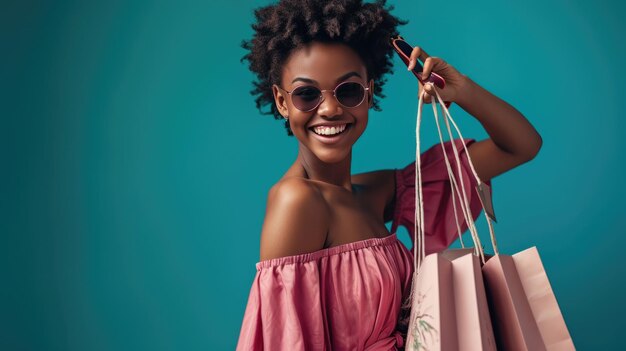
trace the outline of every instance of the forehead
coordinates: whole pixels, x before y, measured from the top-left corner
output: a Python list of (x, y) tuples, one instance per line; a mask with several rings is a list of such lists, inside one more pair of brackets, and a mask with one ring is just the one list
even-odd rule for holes
[(366, 69), (362, 60), (356, 52), (346, 45), (339, 43), (326, 43), (314, 42), (294, 51), (288, 58), (283, 66), (282, 77), (282, 81), (285, 86), (290, 86), (294, 78), (307, 78), (317, 81), (320, 85), (327, 84), (335, 84), (338, 78), (350, 72), (356, 72), (364, 79), (366, 79)]

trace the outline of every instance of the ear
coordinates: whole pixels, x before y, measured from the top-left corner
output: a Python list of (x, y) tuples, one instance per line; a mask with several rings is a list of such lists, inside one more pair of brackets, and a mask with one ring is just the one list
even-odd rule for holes
[(276, 84), (272, 84), (272, 91), (277, 109), (281, 115), (285, 118), (288, 116), (288, 112), (287, 101), (286, 97), (287, 93), (283, 90), (281, 90)]
[(371, 108), (373, 104), (374, 86), (374, 81), (372, 78), (369, 82), (368, 86), (369, 88), (367, 96), (368, 100), (368, 108)]

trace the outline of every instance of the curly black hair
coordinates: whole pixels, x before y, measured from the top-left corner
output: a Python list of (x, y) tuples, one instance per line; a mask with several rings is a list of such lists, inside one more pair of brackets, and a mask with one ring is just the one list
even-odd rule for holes
[[(265, 6), (255, 10), (256, 23), (252, 25), (254, 32), (252, 40), (242, 42), (241, 46), (249, 52), (240, 61), (248, 60), (250, 70), (256, 74), (258, 79), (254, 84), (251, 94), (256, 96), (256, 106), (262, 114), (273, 115), (276, 120), (282, 118), (275, 105), (272, 90), (272, 84), (280, 84), (283, 64), (293, 50), (314, 41), (327, 42), (340, 42), (352, 48), (361, 58), (365, 64), (369, 80), (373, 79), (375, 84), (372, 108), (377, 111), (381, 110), (378, 104), (378, 97), (383, 97), (382, 87), (387, 80), (382, 77), (391, 71), (393, 50), (389, 42), (390, 37), (398, 35), (396, 27), (408, 23), (389, 14), (393, 6), (386, 7), (386, 0), (378, 0), (372, 3), (364, 3), (360, 0), (283, 0), (274, 5)], [(284, 120), (288, 136), (293, 136), (288, 120)], [(264, 105), (270, 105), (270, 111), (263, 112)]]

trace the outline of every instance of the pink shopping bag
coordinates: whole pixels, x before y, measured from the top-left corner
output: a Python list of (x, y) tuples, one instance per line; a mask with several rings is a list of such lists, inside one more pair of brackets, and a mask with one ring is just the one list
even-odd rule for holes
[(472, 249), (458, 249), (431, 254), (425, 257), (421, 264), (420, 273), (416, 276), (414, 293), (409, 326), (407, 334), (406, 350), (495, 350), (495, 343), (484, 287), (479, 259)]
[[(499, 255), (491, 220), (495, 220), (489, 187), (480, 181), (473, 167), (469, 153), (465, 150), (474, 176), (478, 184), (476, 188), (485, 212), (495, 255), (486, 260), (471, 216), (465, 190), (459, 191), (450, 163), (446, 160), (451, 182), (453, 202), (457, 195), (478, 255), (471, 260), (483, 264), (481, 274), (473, 274), (475, 280), (484, 278), (486, 298), (472, 298), (481, 314), (488, 310), (492, 318), (489, 326), (468, 322), (472, 326), (488, 331), (492, 325), (497, 347), (503, 350), (575, 350), (574, 346), (536, 248), (531, 248), (511, 256)], [(494, 348), (493, 344), (470, 345), (471, 338), (463, 336), (460, 325), (466, 318), (462, 312), (466, 308), (456, 308), (463, 304), (452, 297), (461, 284), (448, 278), (455, 273), (455, 258), (447, 263), (446, 257), (452, 250), (424, 257), (424, 238), (420, 167), (418, 162), (416, 168), (416, 230), (415, 275), (412, 293), (413, 302), (407, 338), (407, 350), (433, 350), (478, 349)], [(462, 139), (460, 132), (437, 92), (438, 101), (444, 112), (444, 118), (452, 140), (449, 122), (451, 121)], [(419, 162), (419, 130), (423, 95), (420, 97), (417, 122), (417, 158)], [(459, 260), (457, 272), (471, 266)], [(455, 150), (456, 165), (460, 175), (460, 160)], [(438, 130), (439, 124), (435, 101), (433, 107)], [(464, 287), (464, 292), (468, 293), (481, 290)], [(454, 313), (449, 305), (454, 301)], [(444, 142), (439, 129), (440, 141)], [(446, 289), (453, 290), (451, 295)], [(480, 301), (489, 302), (482, 305)], [(490, 339), (481, 337), (483, 341)]]
[(567, 328), (536, 247), (533, 247), (511, 256), (498, 254), (488, 260), (483, 268), (483, 272), (498, 346), (504, 350), (576, 350)]
[[(510, 256), (499, 254), (490, 218), (495, 220), (489, 187), (482, 183), (473, 167), (470, 154), (466, 151), (470, 167), (478, 185), (477, 190), (483, 206), (490, 232), (490, 236), (495, 255), (487, 260), (482, 268), (496, 340), (499, 348), (507, 350), (574, 350), (575, 348), (540, 258), (537, 249), (534, 247)], [(452, 122), (460, 136), (460, 131), (452, 119), (446, 107), (441, 104), (449, 130), (448, 119)], [(432, 105), (437, 119), (436, 103)], [(437, 100), (443, 104), (442, 100), (437, 91)], [(461, 201), (461, 206), (467, 206), (467, 201)], [(457, 166), (460, 162), (456, 156)]]

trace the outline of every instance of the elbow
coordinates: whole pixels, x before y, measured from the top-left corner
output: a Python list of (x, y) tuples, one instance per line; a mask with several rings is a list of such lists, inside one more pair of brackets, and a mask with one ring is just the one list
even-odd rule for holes
[(529, 161), (535, 158), (538, 154), (542, 146), (543, 142), (541, 136), (537, 133), (535, 137), (527, 144), (526, 152), (524, 153), (525, 157), (525, 161)]

